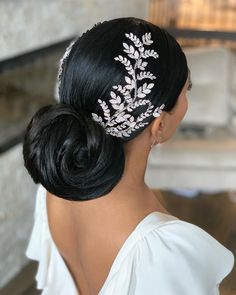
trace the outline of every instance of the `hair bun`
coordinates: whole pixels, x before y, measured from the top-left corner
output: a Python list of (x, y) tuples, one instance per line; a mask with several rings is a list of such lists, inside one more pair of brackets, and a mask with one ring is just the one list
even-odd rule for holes
[(64, 104), (56, 104), (42, 107), (34, 115), (28, 125), (24, 136), (23, 149), (24, 164), (35, 183), (41, 183), (49, 192), (65, 199), (80, 201), (93, 199), (108, 193), (117, 183), (121, 177), (124, 169), (125, 161), (125, 157), (122, 143), (116, 138), (105, 133), (105, 130), (96, 122), (87, 116), (85, 112), (78, 111), (70, 105)]

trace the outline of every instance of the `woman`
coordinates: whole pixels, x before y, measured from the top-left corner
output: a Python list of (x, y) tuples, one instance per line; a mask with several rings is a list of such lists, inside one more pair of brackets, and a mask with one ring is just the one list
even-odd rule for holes
[(183, 221), (172, 215), (163, 207), (149, 187), (145, 183), (144, 178), (148, 157), (152, 147), (169, 139), (173, 134), (187, 111), (187, 92), (191, 87), (190, 75), (185, 56), (176, 40), (164, 30), (144, 20), (130, 17), (116, 19), (99, 23), (70, 44), (61, 60), (58, 77), (58, 104), (43, 107), (37, 111), (28, 125), (24, 138), (23, 151), (25, 166), (35, 183), (39, 183), (35, 213), (35, 223), (26, 254), (29, 258), (38, 260), (37, 287), (43, 290), (42, 294), (119, 295), (133, 294), (138, 295), (190, 295), (209, 295), (218, 294), (219, 284), (232, 269), (234, 262), (233, 254), (205, 231), (193, 224)]

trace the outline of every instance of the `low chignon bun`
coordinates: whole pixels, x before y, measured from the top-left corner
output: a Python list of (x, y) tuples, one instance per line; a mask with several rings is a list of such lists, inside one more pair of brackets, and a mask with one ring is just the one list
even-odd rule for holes
[(49, 192), (65, 199), (79, 201), (93, 199), (110, 192), (117, 183), (121, 177), (124, 169), (125, 159), (123, 147), (120, 141), (116, 138), (106, 134), (104, 129), (83, 112), (79, 112), (69, 105), (59, 104), (44, 106), (36, 112), (29, 123), (24, 136), (23, 151), (24, 163), (35, 183), (41, 183)]

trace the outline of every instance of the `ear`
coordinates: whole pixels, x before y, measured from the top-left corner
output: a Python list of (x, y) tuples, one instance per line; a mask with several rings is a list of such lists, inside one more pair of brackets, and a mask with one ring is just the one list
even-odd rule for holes
[(152, 123), (150, 125), (150, 136), (154, 138), (157, 138), (159, 134), (161, 134), (164, 127), (164, 112), (162, 112), (160, 116), (154, 119)]

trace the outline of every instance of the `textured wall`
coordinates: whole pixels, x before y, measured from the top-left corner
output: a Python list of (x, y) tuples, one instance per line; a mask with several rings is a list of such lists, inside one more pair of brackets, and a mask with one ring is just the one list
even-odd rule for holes
[(0, 49), (0, 60), (17, 55), (24, 52), (30, 51), (39, 47), (48, 45), (61, 40), (69, 38), (75, 34), (80, 34), (98, 21), (107, 20), (119, 17), (128, 16), (134, 16), (146, 19), (148, 11), (147, 6), (149, 0), (71, 0), (42, 0), (38, 1), (32, 0), (19, 0), (17, 1), (11, 0), (0, 1)]
[(23, 165), (22, 150), (22, 144), (20, 144), (0, 155), (0, 192), (1, 190), (0, 199), (0, 288), (11, 279), (28, 261), (24, 254), (26, 246), (32, 226), (34, 206), (34, 198), (36, 190), (36, 186), (31, 179)]

